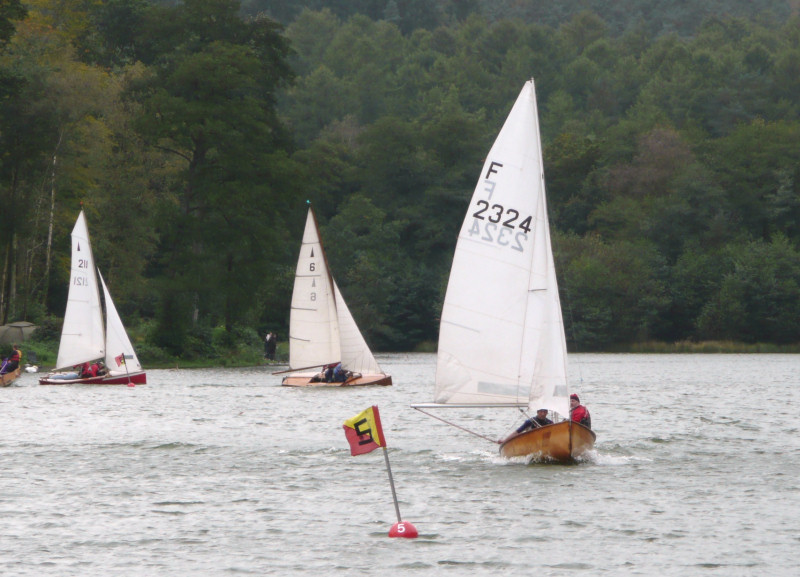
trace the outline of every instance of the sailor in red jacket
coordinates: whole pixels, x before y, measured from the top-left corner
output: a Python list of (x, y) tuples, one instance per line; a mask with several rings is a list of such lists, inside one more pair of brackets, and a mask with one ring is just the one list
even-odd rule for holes
[(591, 430), (591, 418), (588, 410), (585, 406), (581, 405), (577, 394), (570, 394), (570, 410), (571, 420), (578, 422)]

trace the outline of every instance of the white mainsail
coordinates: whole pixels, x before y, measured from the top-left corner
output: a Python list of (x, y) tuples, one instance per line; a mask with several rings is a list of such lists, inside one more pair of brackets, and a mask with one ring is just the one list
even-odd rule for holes
[[(102, 285), (106, 310), (106, 331), (105, 364), (110, 374), (114, 376), (128, 374), (143, 371), (131, 342), (124, 327), (102, 276), (98, 270), (98, 275)], [(124, 365), (121, 359), (124, 355)]]
[(534, 83), (531, 79), (524, 86), (488, 155), (459, 234), (441, 318), (434, 402), (442, 404), (487, 405), (506, 404), (550, 409), (564, 416), (569, 414), (566, 374), (566, 346), (548, 223), (542, 156)]
[(309, 207), (294, 283), (290, 317), (290, 352), (289, 367), (294, 370), (300, 370), (340, 361), (347, 370), (364, 374), (383, 374), (356, 324), (329, 270), (319, 235), (318, 227), (313, 209)]
[(305, 369), (341, 360), (338, 322), (333, 284), (322, 247), (314, 214), (309, 206), (306, 224), (297, 265), (291, 305), (289, 338), (290, 342), (289, 365), (291, 369)]
[(103, 357), (105, 340), (102, 318), (102, 310), (93, 257), (84, 212), (81, 211), (72, 232), (71, 270), (67, 304), (56, 365), (56, 369), (75, 366), (90, 360)]

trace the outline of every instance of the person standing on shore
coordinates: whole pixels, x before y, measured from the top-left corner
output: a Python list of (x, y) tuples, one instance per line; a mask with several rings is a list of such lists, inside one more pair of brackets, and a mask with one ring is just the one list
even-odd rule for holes
[(270, 361), (275, 361), (275, 356), (277, 344), (277, 335), (273, 332), (269, 332), (265, 338), (265, 358)]

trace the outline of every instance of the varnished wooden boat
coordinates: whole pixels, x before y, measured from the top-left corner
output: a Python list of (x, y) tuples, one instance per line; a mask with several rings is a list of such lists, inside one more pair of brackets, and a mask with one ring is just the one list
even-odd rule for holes
[(596, 436), (594, 432), (579, 423), (569, 420), (560, 422), (521, 433), (509, 439), (500, 446), (500, 454), (505, 457), (524, 457), (531, 456), (535, 459), (545, 461), (570, 462), (578, 459), (593, 448)]
[[(441, 313), (433, 405), (411, 405), (420, 410), (439, 407), (464, 408), (547, 410), (551, 415), (570, 415), (570, 397), (567, 379), (567, 348), (549, 226), (538, 112), (533, 79), (524, 85), (485, 160), (459, 233)], [(538, 456), (545, 460), (568, 461), (580, 456), (593, 447), (595, 436), (591, 430), (569, 420), (510, 437), (499, 447), (503, 457)], [(508, 426), (508, 415), (498, 418), (498, 425)], [(481, 438), (492, 439), (474, 431)]]
[(2, 375), (0, 375), (0, 387), (4, 387), (8, 386), (20, 376), (20, 369), (18, 368), (13, 371)]
[(307, 387), (341, 387), (360, 386), (375, 385), (388, 386), (392, 385), (392, 376), (384, 374), (369, 374), (356, 376), (343, 382), (312, 381), (314, 374), (303, 375), (294, 374), (283, 377), (282, 386)]

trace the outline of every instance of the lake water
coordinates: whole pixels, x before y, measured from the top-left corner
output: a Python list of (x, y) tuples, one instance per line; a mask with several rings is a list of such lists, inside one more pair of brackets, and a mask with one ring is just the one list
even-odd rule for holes
[[(37, 375), (26, 374), (0, 393), (0, 572), (3, 576), (432, 575), (497, 575), (794, 576), (800, 574), (800, 436), (798, 423), (800, 355), (570, 355), (571, 388), (590, 409), (598, 440), (591, 461), (576, 465), (531, 465), (498, 457), (497, 446), (414, 411), (409, 404), (431, 401), (436, 357), (427, 354), (395, 355), (377, 358), (396, 383), (393, 387), (307, 390), (281, 387), (273, 368), (148, 371), (149, 385), (134, 387), (38, 386)], [(351, 458), (341, 423), (373, 404), (380, 408), (402, 516), (419, 530), (419, 539), (391, 539), (386, 536), (396, 517), (382, 451)], [(436, 413), (496, 439), (522, 422), (518, 412), (451, 409)]]

